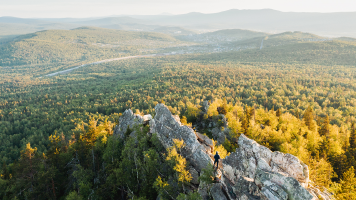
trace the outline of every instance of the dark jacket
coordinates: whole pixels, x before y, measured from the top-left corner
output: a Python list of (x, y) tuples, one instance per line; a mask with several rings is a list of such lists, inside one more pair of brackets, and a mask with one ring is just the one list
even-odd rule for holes
[(214, 157), (215, 161), (217, 161), (221, 158), (220, 157), (217, 153)]

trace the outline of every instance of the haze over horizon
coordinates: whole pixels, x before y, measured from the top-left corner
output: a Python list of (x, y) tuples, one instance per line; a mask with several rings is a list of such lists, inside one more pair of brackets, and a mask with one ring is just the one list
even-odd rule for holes
[(129, 2), (109, 0), (96, 1), (92, 0), (63, 0), (60, 2), (52, 0), (33, 0), (30, 2), (26, 0), (15, 0), (10, 2), (1, 0), (0, 3), (0, 17), (4, 16), (8, 16), (24, 18), (74, 18), (101, 17), (117, 15), (145, 15), (174, 14), (184, 14), (192, 12), (209, 13), (216, 13), (232, 9), (247, 10), (272, 9), (284, 12), (318, 12), (322, 13), (339, 12), (356, 12), (356, 2), (352, 0), (341, 0), (336, 2), (333, 0), (324, 0), (326, 1), (314, 0), (310, 1), (306, 0), (292, 0), (288, 1), (280, 0), (272, 0), (268, 1), (258, 0), (252, 0), (248, 2), (241, 1), (223, 0), (218, 2), (211, 0), (196, 0), (194, 1), (182, 0), (178, 2), (169, 0), (153, 0), (149, 1), (139, 0), (134, 0)]

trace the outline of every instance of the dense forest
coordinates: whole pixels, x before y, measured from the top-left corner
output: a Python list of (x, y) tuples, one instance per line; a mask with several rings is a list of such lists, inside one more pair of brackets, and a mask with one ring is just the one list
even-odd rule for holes
[[(235, 138), (242, 133), (273, 150), (295, 155), (309, 166), (312, 181), (315, 186), (329, 189), (338, 199), (351, 199), (355, 195), (356, 141), (356, 104), (355, 43), (351, 41), (304, 41), (282, 42), (272, 46), (273, 36), (265, 39), (265, 47), (241, 51), (210, 54), (178, 55), (133, 59), (83, 67), (67, 74), (48, 78), (38, 78), (44, 71), (57, 70), (48, 65), (41, 70), (44, 65), (39, 65), (32, 71), (30, 65), (14, 66), (1, 65), (0, 72), (0, 153), (1, 163), (0, 196), (4, 199), (121, 199), (129, 198), (155, 199), (159, 193), (164, 198), (198, 199), (195, 193), (184, 194), (184, 184), (189, 184), (189, 180), (182, 181), (173, 167), (183, 158), (176, 155), (169, 159), (169, 150), (163, 148), (154, 136), (146, 136), (147, 127), (143, 128), (137, 127), (138, 143), (128, 136), (121, 140), (112, 137), (113, 129), (123, 111), (130, 109), (137, 113), (155, 115), (154, 108), (158, 102), (164, 102), (173, 114), (179, 115), (183, 122), (194, 127), (198, 121), (210, 119), (218, 120), (218, 114), (225, 114), (229, 122), (231, 138), (222, 145), (230, 153), (236, 147)], [(202, 103), (206, 100), (211, 102), (207, 115), (200, 116)], [(175, 40), (161, 35), (159, 40), (171, 42)], [(131, 160), (132, 155), (137, 155), (139, 165)], [(211, 137), (209, 129), (198, 130)], [(153, 36), (136, 33), (147, 40)], [(286, 33), (283, 40), (289, 41), (290, 33)], [(85, 39), (77, 46), (89, 43)], [(136, 179), (137, 173), (140, 173), (140, 180)], [(110, 43), (104, 39), (99, 43)], [(169, 181), (169, 188), (164, 185)], [(15, 44), (19, 45), (24, 41), (20, 41)], [(261, 124), (266, 128), (259, 128)]]
[(106, 29), (91, 27), (82, 27), (71, 30), (48, 30), (19, 36), (0, 45), (0, 66), (9, 67), (25, 73), (43, 72), (49, 70), (54, 70), (73, 66), (105, 59), (121, 57), (132, 55), (149, 54), (159, 52), (159, 48), (184, 45), (187, 42), (182, 42), (176, 39), (171, 36), (159, 33), (147, 32), (137, 32)]

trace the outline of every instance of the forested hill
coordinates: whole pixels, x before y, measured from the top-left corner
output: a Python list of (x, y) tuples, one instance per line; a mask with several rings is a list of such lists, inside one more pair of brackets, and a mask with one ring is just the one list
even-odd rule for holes
[(289, 40), (279, 40), (279, 43), (269, 39), (263, 41), (263, 48), (261, 49), (257, 48), (261, 45), (261, 40), (257, 39), (249, 40), (245, 45), (253, 45), (255, 48), (237, 52), (229, 52), (222, 54), (213, 54), (209, 56), (202, 55), (202, 60), (208, 60), (210, 59), (215, 60), (219, 58), (223, 60), (230, 60), (234, 59), (241, 62), (266, 63), (302, 64), (315, 64), (327, 66), (342, 65), (353, 67), (356, 65), (356, 60), (354, 56), (356, 53), (356, 43), (337, 40), (331, 40), (306, 42), (292, 42)]
[(13, 40), (4, 44), (0, 45), (0, 66), (10, 66), (25, 65), (46, 64), (51, 63), (55, 64), (77, 62), (83, 61), (87, 62), (92, 60), (105, 59), (115, 57), (120, 57), (123, 55), (138, 55), (144, 52), (149, 52), (155, 49), (175, 45), (178, 41), (174, 38), (165, 34), (149, 32), (135, 32), (107, 29), (88, 27), (83, 27), (71, 30), (54, 30), (42, 31), (17, 37)]
[(189, 35), (187, 34), (182, 36), (178, 36), (179, 39), (187, 40), (197, 42), (204, 42), (208, 43), (215, 42), (227, 42), (245, 40), (258, 37), (264, 37), (270, 35), (270, 34), (248, 30), (236, 29), (223, 29), (225, 30), (220, 30), (212, 32), (205, 33), (193, 35)]

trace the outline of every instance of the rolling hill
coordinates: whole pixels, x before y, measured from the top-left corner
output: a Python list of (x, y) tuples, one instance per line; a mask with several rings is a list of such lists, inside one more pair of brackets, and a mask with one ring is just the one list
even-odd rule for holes
[(69, 65), (76, 62), (81, 62), (96, 61), (102, 59), (106, 59), (114, 57), (120, 57), (124, 55), (138, 55), (144, 52), (148, 53), (157, 51), (154, 49), (170, 46), (174, 46), (181, 42), (171, 36), (160, 33), (146, 32), (135, 32), (89, 27), (82, 27), (71, 30), (54, 30), (42, 31), (17, 37), (1, 45), (0, 46), (0, 66), (36, 65), (47, 64), (58, 65), (62, 64)]

